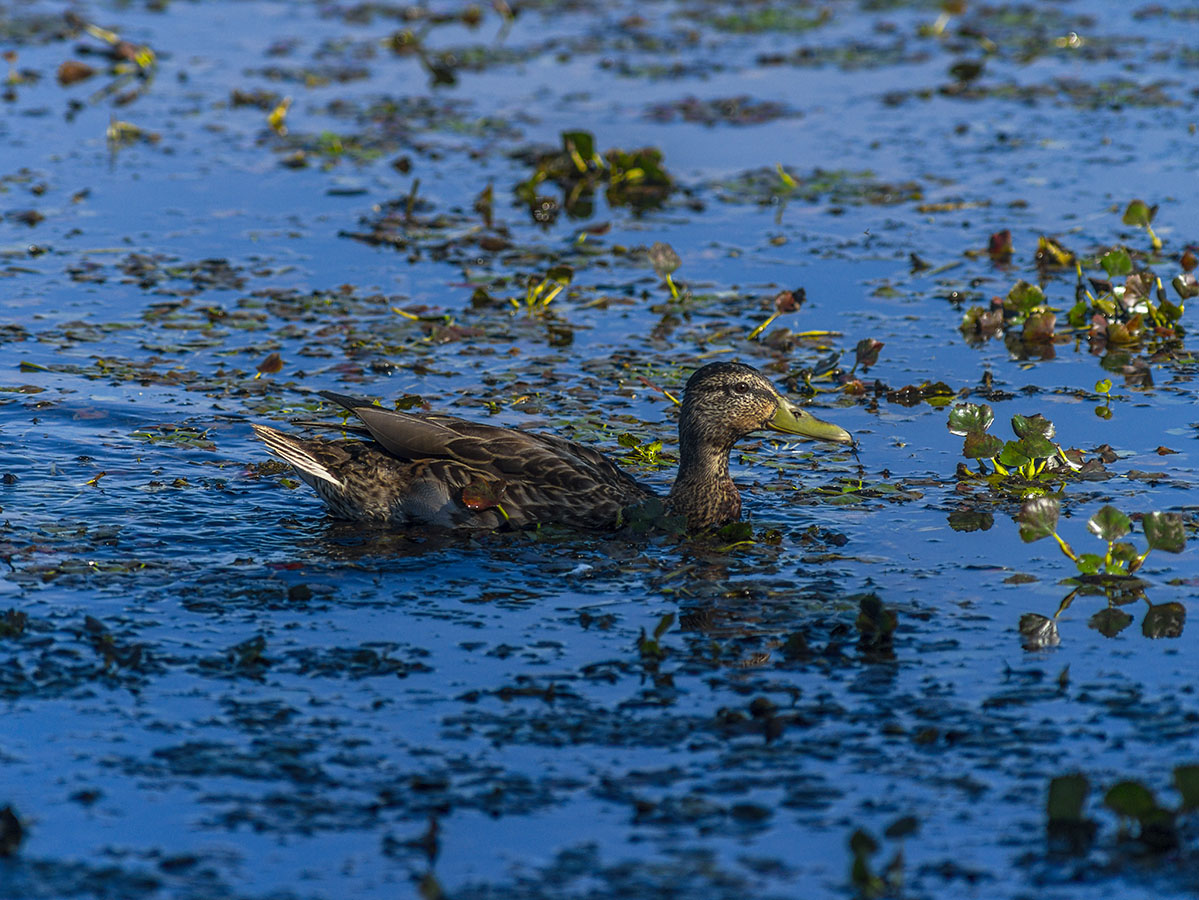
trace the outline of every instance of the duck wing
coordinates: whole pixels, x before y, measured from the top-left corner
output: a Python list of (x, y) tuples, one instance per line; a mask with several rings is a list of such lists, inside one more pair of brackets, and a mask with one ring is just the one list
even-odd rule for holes
[(431, 471), (455, 472), (454, 482), (460, 484), (470, 471), (486, 482), (496, 480), (503, 485), (505, 510), (514, 520), (586, 524), (594, 528), (597, 521), (614, 522), (620, 510), (654, 495), (653, 490), (634, 479), (606, 455), (560, 437), (479, 423), (442, 414), (416, 414), (386, 409), (361, 399), (324, 391), (321, 395), (352, 412), (381, 447), (399, 459), (428, 463)]

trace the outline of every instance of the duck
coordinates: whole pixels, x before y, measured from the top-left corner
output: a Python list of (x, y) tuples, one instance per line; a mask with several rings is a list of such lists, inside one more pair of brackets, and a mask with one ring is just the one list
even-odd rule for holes
[[(448, 415), (391, 410), (359, 398), (323, 390), (319, 394), (357, 418), (353, 424), (302, 423), (339, 428), (355, 436), (351, 439), (302, 438), (263, 424), (251, 426), (270, 451), (292, 466), (299, 478), (312, 487), (335, 517), (400, 527), (425, 526), (454, 529), (520, 529), (550, 524), (590, 530), (616, 530), (628, 511), (658, 496), (654, 489), (633, 477), (602, 452), (558, 436), (486, 424)], [(664, 504), (668, 514), (685, 517), (689, 532), (705, 531), (739, 520), (743, 502), (729, 471), (729, 454), (738, 440), (762, 429), (807, 439), (853, 445), (854, 437), (840, 426), (821, 420), (781, 394), (761, 371), (740, 362), (720, 361), (696, 369), (685, 385), (678, 423), (680, 454), (677, 476)]]

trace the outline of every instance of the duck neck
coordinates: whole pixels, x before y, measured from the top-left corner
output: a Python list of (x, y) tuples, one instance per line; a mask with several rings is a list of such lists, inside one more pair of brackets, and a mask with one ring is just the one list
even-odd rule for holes
[(737, 520), (740, 515), (741, 503), (739, 493), (729, 474), (729, 454), (733, 444), (713, 441), (712, 436), (695, 433), (685, 422), (680, 427), (680, 466), (670, 497), (670, 505), (677, 514), (685, 515), (692, 530), (703, 529)]

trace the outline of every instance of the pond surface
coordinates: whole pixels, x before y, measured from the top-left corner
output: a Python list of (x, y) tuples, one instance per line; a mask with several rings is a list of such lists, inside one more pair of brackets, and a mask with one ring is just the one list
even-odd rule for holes
[[(1196, 630), (1185, 622), (1199, 576), (1196, 551), (1150, 553), (1136, 581), (1085, 582), (1051, 537), (1025, 544), (1014, 519), (1027, 495), (1058, 493), (1061, 537), (1080, 554), (1105, 552), (1086, 522), (1108, 503), (1134, 518), (1133, 546), (1145, 550), (1150, 511), (1193, 539), (1198, 508), (1193, 317), (1169, 282), (1195, 266), (1199, 159), (1199, 5), (1103, 3), (971, 4), (952, 16), (924, 2), (487, 4), (158, 3), (0, 3), (0, 44), (10, 55), (0, 114), (0, 521), (0, 839), (0, 897), (242, 898), (545, 897), (1192, 897), (1199, 891), (1199, 836), (1187, 766), (1199, 762)], [(569, 436), (618, 456), (639, 476), (665, 490), (678, 452), (672, 401), (689, 373), (714, 357), (746, 360), (860, 440), (859, 452), (753, 439), (733, 454), (753, 538), (542, 532), (455, 537), (378, 532), (337, 522), (253, 437), (248, 424), (328, 416), (313, 392), (332, 389)], [(958, 403), (988, 404), (1004, 442), (1013, 416), (1041, 414), (1092, 463), (1079, 475), (979, 479), (947, 417)], [(1104, 279), (1133, 299), (1132, 271), (1162, 278), (1139, 322), (1103, 313)], [(1079, 772), (1090, 790), (1048, 823), (1050, 784)], [(661, 241), (678, 252), (676, 299), (646, 249)], [(1043, 290), (1037, 303), (990, 309), (1022, 280)], [(563, 132), (604, 158), (572, 170)], [(805, 299), (755, 334), (785, 290)]]

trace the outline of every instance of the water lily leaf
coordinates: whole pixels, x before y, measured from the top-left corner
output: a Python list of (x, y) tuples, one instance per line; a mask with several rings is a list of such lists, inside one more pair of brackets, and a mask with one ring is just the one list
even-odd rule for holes
[(1027, 342), (1047, 342), (1052, 341), (1055, 331), (1057, 316), (1051, 310), (1031, 315), (1026, 319), (1022, 332), (1022, 338)]
[(1110, 607), (1099, 611), (1090, 617), (1087, 624), (1104, 636), (1110, 638), (1115, 636), (1126, 628), (1133, 622), (1133, 615), (1114, 607)]
[(1021, 439), (1018, 443), (1021, 452), (1029, 459), (1046, 459), (1054, 456), (1057, 451), (1057, 445), (1040, 435), (1031, 435)]
[(1026, 613), (1021, 616), (1019, 623), (1019, 629), (1024, 649), (1032, 651), (1057, 646), (1060, 642), (1060, 638), (1055, 620), (1036, 613)]
[(1185, 534), (1181, 515), (1177, 513), (1153, 512), (1145, 515), (1142, 525), (1150, 549), (1159, 549), (1174, 553), (1180, 553), (1185, 547)]
[(1139, 227), (1146, 227), (1151, 224), (1158, 209), (1157, 205), (1150, 207), (1143, 200), (1136, 199), (1130, 202), (1123, 215), (1122, 220), (1124, 224)]
[(660, 278), (664, 278), (678, 269), (681, 264), (681, 259), (675, 250), (669, 244), (662, 242), (656, 242), (649, 248), (648, 257), (655, 272)]
[(1029, 417), (1018, 415), (1012, 417), (1011, 424), (1014, 432), (1018, 438), (1027, 438), (1037, 436), (1047, 438), (1053, 438), (1055, 434), (1055, 427), (1052, 422), (1040, 414)]
[(486, 480), (477, 478), (462, 488), (461, 499), (463, 505), (472, 510), (484, 510), (500, 506), (505, 488), (504, 482), (497, 480)]
[(283, 361), (279, 352), (272, 352), (258, 365), (257, 369), (258, 373), (271, 375), (276, 374), (282, 370), (283, 366)]
[(1049, 786), (1047, 806), (1048, 817), (1051, 822), (1077, 822), (1082, 820), (1082, 811), (1089, 792), (1090, 785), (1086, 776), (1080, 773), (1073, 773), (1052, 778)]
[(1020, 280), (1013, 287), (1009, 292), (1007, 299), (1004, 305), (1007, 309), (1015, 311), (1023, 315), (1027, 315), (1035, 308), (1045, 304), (1046, 300), (1044, 293), (1039, 286)]
[(1113, 277), (1130, 274), (1132, 270), (1132, 260), (1128, 253), (1122, 248), (1116, 248), (1104, 254), (1100, 259), (1100, 265), (1107, 273), (1109, 277)]
[(1089, 314), (1089, 307), (1085, 300), (1078, 300), (1067, 313), (1067, 320), (1069, 325), (1073, 328), (1082, 328), (1087, 325)]
[(1182, 799), (1180, 811), (1188, 811), (1199, 808), (1199, 765), (1181, 765), (1175, 767), (1173, 774), (1174, 784)]
[(1005, 230), (993, 233), (990, 237), (988, 245), (988, 253), (993, 260), (1000, 261), (1005, 261), (1010, 259), (1013, 253), (1013, 244), (1010, 228)]
[(1004, 445), (998, 457), (998, 461), (1004, 466), (1009, 468), (1022, 466), (1030, 462), (1032, 458), (1024, 450), (1023, 442), (1011, 441), (1007, 441)]
[(1131, 819), (1141, 821), (1151, 816), (1159, 808), (1152, 792), (1138, 781), (1127, 780), (1118, 783), (1108, 790), (1104, 798), (1104, 804), (1118, 815)]
[(1199, 296), (1199, 280), (1193, 272), (1186, 272), (1178, 275), (1172, 281), (1172, 285), (1182, 300), (1190, 299)]
[(876, 364), (878, 360), (879, 352), (885, 343), (870, 338), (866, 338), (859, 341), (855, 347), (855, 355), (856, 363), (867, 369)]
[(999, 455), (1004, 448), (1004, 442), (998, 437), (982, 433), (971, 433), (966, 436), (962, 453), (968, 459), (992, 459)]
[(1151, 639), (1180, 637), (1184, 629), (1186, 613), (1185, 608), (1180, 602), (1169, 602), (1151, 606), (1142, 622), (1142, 632), (1144, 636)]
[(1088, 575), (1097, 574), (1102, 568), (1104, 561), (1104, 557), (1100, 555), (1091, 553), (1084, 553), (1079, 554), (1075, 562), (1081, 574)]
[(986, 404), (974, 404), (967, 403), (957, 405), (949, 412), (948, 427), (951, 433), (964, 436), (972, 434), (980, 434), (986, 431), (993, 422), (994, 418), (992, 408)]
[(1026, 542), (1032, 542), (1054, 534), (1060, 513), (1060, 503), (1055, 497), (1034, 497), (1025, 501), (1016, 517), (1021, 538)]
[(1111, 505), (1106, 505), (1088, 519), (1087, 525), (1090, 531), (1102, 539), (1108, 541), (1114, 541), (1128, 533), (1131, 529), (1131, 522), (1128, 516)]
[[(806, 290), (802, 287), (793, 290), (785, 290), (776, 295), (773, 302), (776, 312), (781, 314), (794, 312), (798, 311), (806, 299)], [(879, 347), (883, 346), (880, 342)]]

